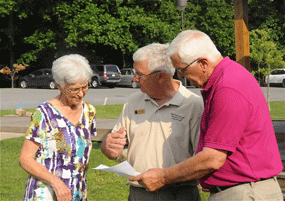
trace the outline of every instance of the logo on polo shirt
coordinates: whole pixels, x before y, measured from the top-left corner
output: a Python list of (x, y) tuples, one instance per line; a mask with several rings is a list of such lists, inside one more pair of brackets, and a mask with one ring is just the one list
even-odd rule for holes
[(186, 117), (183, 116), (172, 113), (171, 114), (171, 118), (174, 120), (181, 121)]
[(135, 110), (135, 114), (144, 114), (145, 113), (145, 109), (138, 109), (140, 110)]

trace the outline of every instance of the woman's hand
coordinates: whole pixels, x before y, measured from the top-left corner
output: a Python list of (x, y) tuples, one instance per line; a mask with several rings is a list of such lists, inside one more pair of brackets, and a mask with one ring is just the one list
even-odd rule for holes
[(34, 176), (43, 182), (50, 185), (53, 189), (56, 195), (58, 201), (70, 201), (72, 200), (71, 191), (64, 183), (64, 182), (54, 175), (47, 170), (46, 167), (39, 163), (34, 159), (36, 151), (40, 148), (40, 144), (37, 143), (30, 140), (25, 139), (22, 148), (20, 155), (19, 160), (20, 165), (25, 171)]
[(52, 180), (51, 186), (53, 189), (56, 195), (57, 199), (57, 201), (71, 201), (72, 199), (71, 190), (65, 185), (63, 181), (62, 182), (59, 178)]

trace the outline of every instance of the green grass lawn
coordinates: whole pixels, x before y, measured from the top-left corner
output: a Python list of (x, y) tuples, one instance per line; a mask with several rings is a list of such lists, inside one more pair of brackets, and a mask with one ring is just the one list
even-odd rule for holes
[[(114, 118), (118, 118), (123, 107), (123, 105), (121, 104), (118, 104), (114, 105), (104, 105), (106, 106), (100, 105), (95, 105), (95, 107), (97, 111), (97, 118), (99, 119)], [(285, 102), (280, 102), (282, 101), (276, 102), (272, 101), (271, 103), (270, 101), (271, 112), (270, 110), (271, 118), (274, 119), (285, 119), (285, 112), (284, 114), (285, 108)], [(15, 114), (15, 110), (1, 110), (0, 112), (0, 116)], [(32, 112), (35, 110), (33, 109), (24, 109), (28, 112)]]
[[(116, 161), (107, 159), (101, 152), (100, 147), (100, 143), (96, 142), (93, 142), (93, 148), (90, 157), (90, 162), (88, 171), (87, 175), (88, 185), (88, 200), (93, 201), (122, 201), (127, 200), (129, 187), (125, 184), (127, 180), (127, 178), (118, 177), (116, 174), (97, 170), (91, 169), (101, 164), (112, 166), (117, 164)], [(28, 174), (22, 169), (20, 167), (18, 163), (18, 159), (23, 141), (25, 137), (20, 137), (18, 138), (8, 139), (0, 141), (0, 149), (1, 163), (0, 167), (1, 172), (0, 177), (0, 201), (19, 201), (23, 199), (25, 188), (26, 181)], [(201, 195), (203, 200), (207, 200), (208, 193), (202, 192)]]
[(271, 103), (270, 101), (271, 112), (270, 110), (271, 118), (274, 119), (285, 119), (285, 102), (280, 102), (282, 101), (276, 102), (272, 101)]
[[(95, 105), (96, 111), (96, 118), (100, 119), (113, 118), (118, 118), (120, 114), (123, 107), (123, 105), (121, 104), (117, 104), (113, 105), (104, 105), (106, 106), (100, 105)], [(1, 110), (0, 112), (0, 116), (13, 115), (15, 115), (15, 110)], [(33, 109), (24, 109), (28, 112), (32, 112), (35, 110)]]

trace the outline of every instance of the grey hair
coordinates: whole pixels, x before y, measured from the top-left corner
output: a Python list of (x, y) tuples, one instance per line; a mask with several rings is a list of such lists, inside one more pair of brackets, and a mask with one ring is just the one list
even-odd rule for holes
[(179, 59), (180, 57), (181, 62), (186, 63), (190, 63), (194, 61), (196, 59), (200, 57), (204, 57), (208, 58), (211, 62), (214, 62), (221, 54), (217, 49), (215, 45), (208, 35), (200, 31), (196, 30), (185, 30), (187, 31), (183, 31), (179, 34), (177, 36), (171, 43), (166, 54), (170, 57), (176, 53), (178, 53)]
[(166, 72), (168, 74), (173, 76), (175, 71), (175, 69), (172, 64), (170, 59), (166, 54), (169, 44), (165, 44), (153, 43), (139, 49), (133, 54), (133, 58), (134, 62), (147, 60), (147, 68), (152, 72), (158, 70), (162, 70)]
[(66, 83), (76, 83), (79, 81), (84, 82), (88, 81), (90, 82), (93, 75), (93, 71), (90, 67), (88, 60), (84, 57), (78, 54), (68, 54), (70, 55), (66, 55), (59, 58), (54, 61), (52, 67), (52, 71), (53, 77), (56, 83), (58, 84), (63, 88), (64, 88)]

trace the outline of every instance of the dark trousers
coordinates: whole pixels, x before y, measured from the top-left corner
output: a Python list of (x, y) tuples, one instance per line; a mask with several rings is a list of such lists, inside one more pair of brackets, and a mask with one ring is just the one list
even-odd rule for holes
[(149, 192), (144, 188), (142, 188), (130, 186), (130, 193), (128, 199), (128, 201), (168, 201), (178, 200), (201, 201), (199, 191), (196, 185), (184, 185), (182, 186), (173, 186), (160, 189), (157, 191), (153, 192)]

